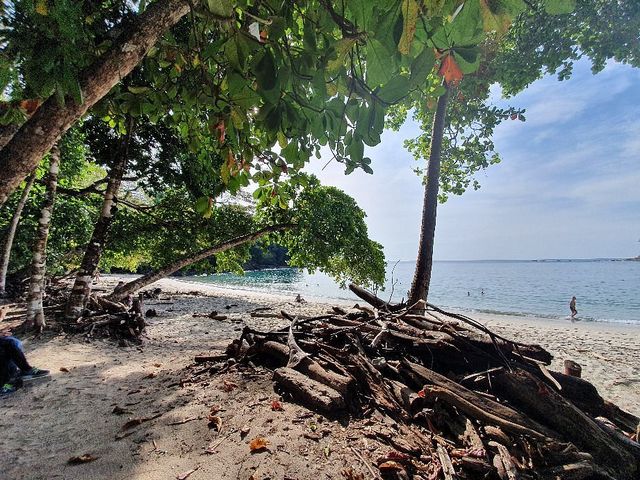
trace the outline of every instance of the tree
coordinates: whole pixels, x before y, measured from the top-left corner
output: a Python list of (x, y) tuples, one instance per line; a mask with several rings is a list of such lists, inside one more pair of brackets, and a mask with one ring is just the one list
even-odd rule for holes
[(60, 163), (60, 148), (54, 145), (49, 156), (49, 167), (45, 200), (42, 206), (36, 238), (33, 248), (33, 255), (27, 303), (27, 310), (25, 323), (27, 327), (35, 327), (40, 330), (45, 326), (45, 320), (43, 306), (43, 298), (45, 285), (46, 263), (46, 252), (50, 223), (56, 196), (57, 182)]
[[(524, 111), (514, 108), (500, 109), (487, 103), (489, 88), (493, 83), (500, 83), (506, 96), (515, 94), (546, 73), (557, 73), (560, 80), (569, 78), (573, 62), (585, 56), (591, 60), (594, 73), (601, 70), (609, 59), (637, 66), (640, 62), (640, 44), (637, 40), (637, 32), (640, 25), (640, 4), (632, 1), (610, 2), (595, 0), (580, 2), (553, 2), (541, 0), (529, 2), (527, 9), (512, 17), (513, 23), (509, 29), (509, 14), (492, 23), (484, 10), (485, 29), (493, 23), (499, 35), (489, 34), (479, 45), (482, 51), (482, 63), (473, 76), (467, 76), (450, 99), (443, 141), (442, 162), (443, 168), (439, 177), (440, 201), (446, 201), (447, 194), (462, 194), (471, 183), (475, 189), (480, 186), (472, 175), (477, 171), (499, 161), (491, 137), (496, 126), (501, 122), (508, 119), (525, 121)], [(421, 122), (424, 132), (418, 138), (407, 141), (406, 145), (416, 158), (429, 158), (436, 133), (431, 127), (436, 112), (429, 104), (413, 102), (414, 118)], [(414, 277), (422, 280), (411, 289), (410, 298), (414, 300), (427, 297), (431, 261), (425, 263), (422, 257), (425, 246), (430, 257), (434, 241), (424, 245), (423, 238), (431, 236), (422, 229), (419, 256)], [(397, 111), (392, 126), (398, 126), (409, 110), (406, 106)], [(435, 209), (427, 226), (435, 224)], [(419, 274), (420, 267), (429, 269), (429, 273)]]
[(28, 178), (13, 215), (7, 232), (5, 236), (2, 253), (0, 257), (0, 297), (5, 294), (6, 278), (14, 238), (24, 207), (27, 202), (32, 187), (36, 177), (35, 173), (32, 173)]
[(315, 179), (310, 179), (310, 186), (298, 193), (292, 189), (289, 193), (295, 196), (292, 207), (285, 212), (278, 208), (272, 209), (266, 208), (258, 217), (257, 221), (271, 223), (269, 225), (221, 242), (213, 246), (185, 255), (166, 265), (124, 285), (111, 295), (112, 299), (120, 300), (142, 288), (181, 269), (220, 253), (254, 242), (259, 239), (277, 232), (287, 231), (280, 241), (290, 252), (290, 265), (304, 267), (312, 271), (318, 269), (330, 275), (343, 284), (348, 280), (378, 286), (384, 282), (384, 258), (381, 245), (368, 239), (364, 213), (352, 198), (336, 188), (320, 186)]
[(75, 279), (69, 299), (66, 305), (65, 312), (66, 318), (79, 318), (91, 292), (91, 284), (97, 272), (98, 266), (112, 221), (115, 208), (115, 197), (118, 191), (127, 167), (127, 162), (129, 158), (129, 145), (133, 133), (134, 123), (130, 116), (127, 122), (127, 131), (122, 137), (115, 152), (104, 195), (102, 206), (90, 240), (85, 251), (82, 262)]
[[(194, 14), (180, 21), (190, 9), (186, 0), (159, 0), (142, 13), (109, 14), (110, 23), (116, 25), (108, 32), (84, 27), (80, 52), (56, 51), (56, 59), (78, 67), (77, 82), (73, 81), (74, 71), (61, 72), (68, 79), (42, 91), (44, 101), (0, 153), (0, 204), (35, 165), (39, 157), (61, 134), (135, 67), (155, 44), (142, 69), (153, 87), (130, 85), (132, 114), (146, 113), (155, 118), (162, 110), (156, 107), (172, 99), (171, 117), (190, 147), (198, 147), (214, 131), (218, 131), (218, 151), (225, 161), (220, 174), (229, 182), (244, 178), (247, 167), (257, 167), (252, 180), (272, 183), (284, 171), (301, 168), (324, 145), (328, 145), (337, 160), (345, 163), (348, 172), (358, 167), (370, 172), (370, 160), (363, 155), (364, 146), (379, 143), (387, 108), (422, 88), (435, 59), (428, 41), (434, 29), (450, 22), (450, 5), (422, 10), (414, 0), (392, 0), (376, 3), (351, 1), (347, 7), (340, 2), (309, 0), (276, 10), (268, 1), (254, 6), (239, 2), (208, 2), (205, 9), (196, 1)], [(15, 60), (10, 66), (29, 91), (37, 72), (47, 73), (45, 66), (51, 62), (33, 49), (23, 52), (21, 43), (12, 38), (25, 39), (26, 19), (37, 25), (50, 24), (28, 9), (29, 2), (18, 2), (12, 22), (7, 50)], [(111, 39), (118, 37), (106, 51), (102, 39)], [(91, 11), (86, 13), (106, 18), (104, 13)], [(263, 35), (251, 35), (257, 29), (263, 28)], [(105, 51), (97, 57), (88, 52)], [(476, 54), (466, 51), (470, 60)]]
[(128, 75), (165, 31), (177, 22), (190, 11), (187, 0), (158, 0), (144, 12), (121, 34), (105, 54), (99, 57), (78, 76), (77, 83), (69, 81), (76, 92), (76, 99), (67, 98), (62, 106), (59, 98), (65, 95), (51, 95), (20, 128), (0, 152), (0, 206), (4, 204), (9, 196), (26, 176), (34, 170), (43, 156), (68, 129), (98, 101), (106, 95), (116, 83)]
[(416, 265), (408, 300), (409, 304), (414, 304), (419, 300), (427, 300), (431, 276), (434, 238), (435, 234), (439, 186), (440, 178), (440, 160), (447, 104), (450, 93), (445, 79), (444, 86), (447, 92), (439, 98), (434, 118), (431, 141), (423, 204), (422, 220)]

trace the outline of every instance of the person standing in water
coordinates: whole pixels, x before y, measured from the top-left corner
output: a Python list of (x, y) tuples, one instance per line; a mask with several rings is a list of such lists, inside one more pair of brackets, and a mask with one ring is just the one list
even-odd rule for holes
[(574, 318), (577, 314), (578, 313), (576, 307), (576, 298), (574, 295), (571, 300), (569, 305), (571, 312), (571, 319), (573, 320)]

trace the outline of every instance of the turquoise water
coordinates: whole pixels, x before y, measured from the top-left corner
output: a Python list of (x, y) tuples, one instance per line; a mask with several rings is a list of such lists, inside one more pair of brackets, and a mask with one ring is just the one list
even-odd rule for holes
[[(640, 262), (603, 260), (555, 261), (490, 261), (434, 262), (429, 301), (441, 307), (474, 311), (555, 318), (566, 318), (569, 314), (568, 304), (572, 296), (577, 296), (578, 319), (589, 321), (640, 323)], [(294, 296), (299, 292), (303, 297), (357, 301), (350, 291), (341, 289), (328, 277), (320, 273), (310, 274), (302, 270), (286, 268), (248, 272), (243, 276), (221, 274), (188, 278), (190, 280), (243, 289), (284, 294)], [(399, 302), (411, 285), (414, 262), (400, 262), (395, 265), (389, 264), (386, 289), (377, 293), (384, 299), (392, 298)], [(393, 290), (391, 286), (392, 274), (394, 283)]]

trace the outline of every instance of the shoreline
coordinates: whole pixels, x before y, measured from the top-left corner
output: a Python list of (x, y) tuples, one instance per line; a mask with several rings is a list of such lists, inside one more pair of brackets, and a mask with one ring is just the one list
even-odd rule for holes
[[(587, 328), (612, 329), (619, 329), (640, 332), (640, 323), (632, 320), (595, 320), (578, 318), (574, 323), (567, 317), (554, 316), (541, 314), (492, 311), (477, 309), (468, 309), (460, 307), (437, 305), (443, 309), (458, 314), (472, 317), (478, 320), (510, 322), (540, 322), (553, 326), (583, 325)], [(270, 292), (268, 288), (256, 289), (239, 285), (227, 284), (223, 285), (210, 282), (193, 280), (193, 276), (175, 277), (171, 276), (160, 280), (144, 288), (148, 289), (162, 282), (169, 288), (177, 293), (184, 293), (185, 288), (180, 285), (192, 285), (194, 290), (202, 290), (203, 293), (210, 292), (216, 296), (226, 292), (232, 295), (245, 294), (249, 297), (262, 297), (269, 298), (275, 301), (287, 301), (292, 299), (295, 293), (288, 294), (282, 291)], [(355, 303), (363, 303), (355, 295), (353, 299), (332, 297), (304, 293), (304, 298), (309, 301), (321, 304), (345, 306), (351, 306)], [(127, 282), (142, 276), (137, 274), (104, 274), (100, 277), (105, 280), (114, 278), (116, 283), (121, 280)]]

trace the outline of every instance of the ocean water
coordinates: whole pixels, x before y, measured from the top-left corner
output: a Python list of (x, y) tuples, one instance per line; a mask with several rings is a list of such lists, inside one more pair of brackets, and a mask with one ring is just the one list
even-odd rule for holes
[[(570, 312), (568, 305), (572, 295), (577, 297), (578, 318), (585, 321), (621, 322), (640, 325), (640, 262), (611, 260), (549, 260), (543, 261), (450, 261), (434, 262), (429, 298), (430, 302), (441, 307), (469, 311), (566, 319)], [(299, 293), (304, 297), (319, 299), (358, 300), (350, 291), (341, 289), (332, 279), (321, 273), (310, 274), (304, 270), (283, 268), (248, 272), (243, 276), (228, 274), (188, 277), (192, 281), (212, 283), (218, 286), (284, 294), (294, 296)], [(381, 298), (399, 301), (406, 295), (412, 281), (414, 262), (389, 262), (386, 287), (377, 293)]]

